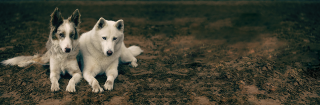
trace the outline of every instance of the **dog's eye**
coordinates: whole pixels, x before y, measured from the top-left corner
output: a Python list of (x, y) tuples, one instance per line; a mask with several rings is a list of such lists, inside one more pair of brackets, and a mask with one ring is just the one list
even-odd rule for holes
[(106, 40), (106, 37), (101, 37), (105, 40)]
[(114, 37), (113, 40), (116, 40), (118, 38)]
[(64, 37), (64, 34), (62, 33), (59, 34), (60, 37)]
[(75, 34), (70, 34), (70, 37), (73, 37), (74, 35)]

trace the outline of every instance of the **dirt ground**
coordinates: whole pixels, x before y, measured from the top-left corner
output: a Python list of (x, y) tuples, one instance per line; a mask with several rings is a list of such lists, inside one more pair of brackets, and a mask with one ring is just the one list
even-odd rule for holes
[[(64, 90), (71, 76), (64, 76), (59, 80), (60, 86), (60, 92), (50, 92), (49, 67), (35, 64), (22, 68), (15, 66), (0, 66), (0, 104), (137, 104), (194, 104), (198, 105), (225, 104), (275, 105), (280, 104), (320, 104), (320, 53), (320, 2), (49, 2), (0, 2), (0, 61), (16, 56), (27, 55), (46, 52), (45, 46), (49, 33), (49, 25), (50, 15), (55, 7), (59, 7), (64, 17), (68, 17), (75, 9), (79, 9), (81, 14), (81, 33), (91, 30), (93, 26), (100, 17), (110, 20), (123, 19), (125, 24), (125, 42), (126, 46), (139, 45), (145, 52), (137, 57), (139, 66), (135, 68), (124, 65), (119, 65), (119, 76), (115, 79), (114, 90), (96, 94), (91, 92), (91, 87), (84, 79), (76, 86), (77, 92), (69, 93)], [(106, 75), (96, 77), (102, 86), (105, 82)]]

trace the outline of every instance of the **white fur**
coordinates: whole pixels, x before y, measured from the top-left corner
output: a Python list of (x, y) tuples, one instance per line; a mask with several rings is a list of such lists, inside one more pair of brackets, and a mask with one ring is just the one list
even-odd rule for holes
[[(96, 93), (99, 92), (103, 92), (103, 88), (101, 88), (97, 80), (94, 78), (96, 75), (106, 73), (107, 79), (103, 87), (107, 90), (112, 90), (115, 78), (118, 76), (118, 72), (117, 68), (119, 63), (119, 58), (123, 62), (130, 62), (133, 67), (137, 67), (137, 60), (128, 48), (127, 49), (123, 42), (124, 37), (123, 30), (123, 20), (118, 20), (117, 22), (113, 21), (108, 21), (102, 18), (101, 17), (92, 30), (81, 35), (80, 40), (80, 50), (82, 57), (82, 62), (83, 76), (86, 81), (92, 86), (92, 91)], [(138, 55), (143, 51), (137, 46), (133, 49), (136, 50), (135, 55)], [(101, 28), (98, 27), (100, 21), (104, 21), (104, 26)], [(106, 54), (109, 49), (113, 54), (109, 56)], [(122, 27), (121, 29), (117, 29), (116, 26), (121, 23)], [(101, 37), (106, 37), (106, 40), (105, 40)], [(114, 41), (113, 38), (118, 38)], [(138, 54), (139, 50), (141, 52)]]

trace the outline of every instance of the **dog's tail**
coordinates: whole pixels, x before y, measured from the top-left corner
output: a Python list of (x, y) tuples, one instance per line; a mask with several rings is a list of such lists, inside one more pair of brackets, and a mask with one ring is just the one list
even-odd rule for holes
[(128, 48), (134, 56), (136, 56), (140, 55), (143, 51), (139, 46), (132, 45), (134, 46), (131, 46)]
[(2, 61), (1, 63), (4, 65), (9, 65), (13, 66), (14, 65), (18, 65), (20, 67), (24, 67), (30, 64), (34, 63), (45, 64), (49, 62), (50, 58), (50, 53), (47, 51), (46, 53), (42, 55), (38, 54), (37, 54), (33, 56), (20, 56), (16, 57), (6, 60)]

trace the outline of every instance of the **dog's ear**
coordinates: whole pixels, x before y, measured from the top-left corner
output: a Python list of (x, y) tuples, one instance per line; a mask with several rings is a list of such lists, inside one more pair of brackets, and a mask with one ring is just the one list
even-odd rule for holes
[(57, 6), (51, 15), (51, 22), (50, 20), (51, 26), (56, 27), (60, 26), (63, 22), (63, 18), (59, 9), (58, 10)]
[(122, 30), (123, 32), (124, 28), (124, 23), (122, 19), (121, 19), (119, 20), (118, 20), (114, 26), (119, 30)]
[(77, 28), (81, 22), (80, 19), (81, 15), (78, 9), (76, 9), (73, 13), (68, 19), (69, 21), (74, 23)]
[(101, 29), (107, 25), (104, 18), (102, 17), (101, 17), (96, 24), (96, 27), (99, 29)]

